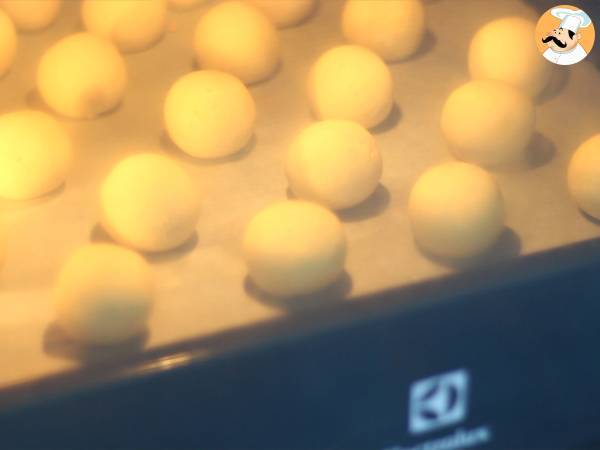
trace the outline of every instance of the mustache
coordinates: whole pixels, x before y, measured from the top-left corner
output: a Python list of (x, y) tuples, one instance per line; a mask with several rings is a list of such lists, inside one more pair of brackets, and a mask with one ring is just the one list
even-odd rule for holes
[(562, 42), (557, 38), (554, 36), (547, 36), (547, 37), (542, 39), (543, 44), (544, 43), (547, 43), (551, 41), (553, 41), (557, 46), (561, 48), (565, 48), (567, 44)]

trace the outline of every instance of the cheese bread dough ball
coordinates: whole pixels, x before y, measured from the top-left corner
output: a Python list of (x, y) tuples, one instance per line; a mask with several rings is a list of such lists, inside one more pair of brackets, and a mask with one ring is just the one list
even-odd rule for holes
[(473, 256), (489, 248), (496, 242), (504, 227), (504, 213), (503, 200), (499, 189), (493, 178), (484, 170), (476, 166), (460, 162), (453, 162), (440, 165), (430, 169), (420, 176), (410, 193), (408, 213), (415, 239), (422, 248), (435, 255), (455, 259)]
[(584, 142), (575, 152), (570, 162), (568, 170), (568, 185), (571, 195), (577, 204), (584, 212), (597, 219), (600, 219), (600, 133)]
[(4, 9), (11, 18), (18, 29), (24, 31), (35, 31), (44, 29), (53, 23), (58, 16), (62, 5), (62, 0), (0, 0), (0, 8)]
[(268, 18), (279, 28), (283, 28), (295, 25), (299, 23), (304, 19), (309, 16), (316, 6), (316, 0), (248, 0), (253, 4), (263, 11)]
[(15, 28), (9, 16), (0, 9), (0, 78), (7, 73), (13, 62), (16, 54), (17, 46), (17, 37)]
[(169, 250), (180, 246), (193, 235), (199, 216), (199, 202), (195, 187), (187, 173), (168, 157), (151, 153), (142, 153), (125, 158), (114, 167), (102, 185), (100, 198), (102, 214), (101, 223), (110, 236), (118, 242), (143, 251), (156, 252)]
[(485, 25), (476, 33), (471, 42), (468, 57), (469, 70), (473, 79), (486, 79), (504, 82), (520, 89), (532, 96), (536, 96), (542, 92), (549, 82), (551, 75), (552, 64), (540, 56), (535, 43), (535, 23), (518, 17), (509, 17), (495, 20)]
[(214, 70), (202, 70), (185, 75), (176, 81), (167, 94), (164, 110), (164, 118), (167, 132), (176, 145), (189, 155), (201, 158), (218, 158), (237, 152), (248, 143), (253, 133), (256, 113), (254, 100), (245, 85), (232, 75)]
[(390, 71), (381, 58), (367, 48), (353, 45), (344, 45), (330, 49), (320, 56), (310, 70), (308, 84), (308, 94), (314, 114), (321, 119), (343, 119), (355, 121), (367, 128), (374, 127), (385, 119), (389, 114), (393, 105), (393, 83)]
[(268, 18), (255, 7), (245, 2), (239, 1), (228, 1), (218, 4), (209, 9), (201, 18), (196, 28), (194, 44), (198, 63), (200, 67), (208, 69), (216, 69), (231, 73), (239, 78), (245, 83), (253, 83), (269, 77), (276, 70), (279, 60), (279, 38), (276, 30)]
[(342, 19), (342, 28), (345, 38), (352, 43), (365, 46), (377, 53), (386, 61), (394, 61), (404, 59), (415, 53), (422, 42), (425, 32), (425, 9), (421, 0), (397, 0), (393, 1), (385, 0), (347, 0), (343, 10)]
[(89, 33), (79, 33), (64, 37), (47, 50), (42, 57), (37, 72), (37, 87), (41, 96), (49, 106), (57, 112), (67, 117), (81, 119), (90, 119), (115, 108), (122, 101), (127, 81), (126, 67), (122, 57), (115, 46), (108, 41)]
[(169, 6), (172, 10), (181, 11), (189, 10), (206, 2), (208, 0), (168, 0)]
[(0, 116), (0, 197), (15, 200), (26, 200), (39, 197), (56, 189), (63, 184), (72, 163), (72, 149), (69, 137), (61, 125), (52, 117), (42, 112), (27, 110), (23, 110)]
[(144, 259), (133, 251), (109, 244), (94, 244), (81, 247), (72, 254), (62, 268), (55, 289), (55, 311), (58, 324), (70, 337), (86, 344), (103, 345), (121, 342), (140, 334), (145, 330), (153, 302), (154, 292), (152, 272)]
[(317, 204), (298, 200), (278, 202), (260, 211), (251, 221), (246, 229), (243, 244), (244, 253), (250, 277), (257, 286), (269, 294), (280, 297), (288, 297), (308, 294), (319, 290), (336, 281), (343, 272), (346, 252), (346, 243), (342, 225), (334, 214)]
[(166, 24), (166, 0), (119, 0), (115, 1), (99, 0), (84, 0), (81, 6), (82, 19), (85, 27), (88, 31), (110, 40), (123, 51), (137, 51), (146, 49), (158, 41), (164, 32)]
[(382, 160), (376, 141), (368, 131), (354, 122), (339, 120), (328, 120), (313, 124), (300, 133), (292, 144), (287, 156), (286, 173), (291, 189), (297, 197), (317, 202), (335, 210), (344, 209), (357, 205), (369, 197), (377, 187), (382, 171)]
[(535, 108), (530, 98), (520, 91), (506, 84), (488, 81), (471, 81), (459, 87), (451, 93), (444, 106), (441, 118), (441, 128), (452, 153), (459, 159), (488, 167), (504, 165), (524, 161), (526, 149), (531, 140), (535, 126)]

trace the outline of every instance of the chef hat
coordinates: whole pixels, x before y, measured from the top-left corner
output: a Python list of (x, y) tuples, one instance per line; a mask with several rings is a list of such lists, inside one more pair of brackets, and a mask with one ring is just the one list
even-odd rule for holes
[(555, 17), (561, 19), (560, 27), (564, 29), (572, 31), (576, 33), (580, 27), (583, 28), (588, 27), (591, 23), (591, 19), (584, 11), (580, 10), (573, 10), (566, 8), (555, 8), (551, 10), (551, 14)]

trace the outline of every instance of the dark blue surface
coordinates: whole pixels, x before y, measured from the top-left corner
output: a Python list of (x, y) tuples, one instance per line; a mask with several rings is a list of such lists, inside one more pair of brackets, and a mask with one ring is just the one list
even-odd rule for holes
[(593, 265), (546, 279), (463, 298), (450, 300), (431, 307), (414, 308), (308, 337), (213, 359), (155, 375), (89, 391), (0, 416), (1, 448), (162, 449), (278, 449), (381, 448), (391, 445), (409, 445), (452, 433), (452, 427), (414, 439), (407, 435), (408, 387), (414, 380), (459, 368), (469, 369), (472, 380), (470, 411), (467, 421), (459, 426), (467, 429), (487, 424), (493, 432), (493, 441), (485, 448), (567, 448), (600, 438), (600, 366), (597, 349), (600, 342), (600, 265)]

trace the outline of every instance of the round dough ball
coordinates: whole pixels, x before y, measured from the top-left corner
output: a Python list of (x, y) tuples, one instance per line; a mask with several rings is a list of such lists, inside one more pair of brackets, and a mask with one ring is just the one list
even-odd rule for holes
[(314, 114), (321, 119), (345, 119), (354, 121), (368, 128), (374, 127), (383, 121), (389, 114), (393, 105), (393, 83), (392, 76), (388, 68), (379, 56), (366, 48), (353, 45), (344, 45), (330, 49), (320, 56), (311, 69), (308, 82), (308, 94)]
[(55, 289), (55, 308), (57, 321), (62, 329), (71, 337), (86, 344), (104, 345), (121, 342), (140, 334), (145, 330), (148, 317), (151, 310), (154, 295), (153, 278), (150, 268), (143, 258), (134, 252), (114, 245), (104, 244), (92, 244), (81, 247), (72, 254), (62, 268)]
[(120, 0), (116, 1), (96, 0), (84, 0), (81, 6), (82, 19), (85, 27), (88, 31), (110, 40), (123, 51), (138, 51), (146, 49), (158, 41), (165, 31), (166, 21), (166, 0)]
[(342, 226), (337, 217), (325, 208), (313, 203), (296, 200), (276, 202), (261, 211), (254, 217), (246, 228), (243, 245), (244, 253), (250, 277), (257, 286), (266, 292), (278, 297), (288, 297), (308, 294), (319, 290), (331, 284), (339, 278), (343, 271), (346, 253), (346, 242)]
[(547, 85), (551, 76), (551, 64), (539, 55), (535, 42), (535, 24), (528, 20), (517, 17), (509, 17), (495, 20), (483, 26), (474, 36), (470, 45), (468, 59), (470, 75), (475, 79), (486, 79), (504, 82), (525, 91), (528, 95), (535, 96), (539, 95)]
[(263, 11), (268, 18), (279, 28), (283, 28), (292, 26), (298, 24), (311, 14), (316, 5), (316, 0), (248, 0), (253, 4)]
[(41, 30), (51, 25), (57, 18), (62, 6), (62, 0), (0, 0), (0, 8), (4, 9), (11, 18), (18, 29), (24, 31), (34, 31)]
[(518, 90), (506, 84), (489, 81), (471, 81), (459, 87), (451, 93), (444, 106), (441, 118), (441, 129), (452, 152), (458, 159), (488, 167), (497, 166), (523, 161), (526, 149), (530, 142), (535, 129), (535, 108), (530, 98)]
[(584, 142), (577, 150), (574, 154), (570, 162), (568, 170), (568, 185), (571, 195), (577, 204), (584, 212), (597, 219), (600, 219), (600, 133)]
[(125, 63), (117, 48), (108, 41), (89, 33), (78, 33), (66, 37), (58, 41), (44, 53), (37, 70), (37, 85), (40, 95), (51, 108), (66, 117), (81, 119), (90, 119), (115, 108), (123, 98), (127, 81), (127, 75)]
[(335, 210), (344, 209), (357, 205), (369, 197), (377, 187), (382, 171), (381, 155), (375, 140), (371, 134), (361, 126), (353, 122), (340, 120), (328, 120), (313, 124), (300, 133), (293, 143), (287, 155), (286, 173), (291, 189), (297, 197), (317, 202)]
[(395, 61), (407, 58), (416, 52), (420, 45), (425, 34), (425, 9), (421, 0), (397, 0), (393, 1), (385, 0), (347, 0), (343, 10), (342, 19), (342, 30), (346, 39), (355, 44), (366, 46), (378, 54), (386, 61)]
[(154, 252), (170, 250), (179, 246), (192, 237), (199, 217), (199, 202), (195, 187), (187, 173), (169, 158), (158, 154), (142, 153), (125, 158), (114, 167), (102, 185), (100, 196), (103, 228), (118, 242), (140, 250)]
[(275, 28), (268, 18), (255, 7), (242, 1), (225, 1), (210, 8), (201, 18), (196, 28), (194, 44), (198, 63), (200, 67), (208, 69), (216, 69), (231, 73), (239, 78), (245, 83), (252, 83), (260, 81), (270, 76), (276, 70), (279, 60), (279, 37)]
[(17, 47), (17, 37), (15, 28), (11, 20), (7, 14), (0, 10), (0, 77), (6, 74), (11, 66), (15, 58)]
[(72, 149), (69, 137), (61, 125), (52, 117), (42, 112), (26, 110), (0, 115), (0, 197), (15, 200), (25, 200), (37, 198), (56, 189), (64, 183), (72, 162)]
[(169, 5), (171, 9), (178, 11), (182, 11), (186, 10), (191, 9), (202, 4), (208, 0), (169, 0)]
[(215, 158), (227, 156), (240, 150), (248, 143), (253, 133), (256, 114), (254, 100), (245, 85), (232, 75), (222, 72), (210, 70), (188, 73), (176, 81), (167, 94), (164, 110), (164, 118), (167, 132), (176, 145), (189, 155), (201, 158)]
[(414, 236), (419, 245), (430, 253), (447, 258), (463, 258), (473, 256), (491, 247), (498, 239), (504, 227), (504, 211), (502, 195), (494, 179), (484, 170), (476, 166), (460, 162), (453, 162), (440, 165), (426, 171), (418, 180), (410, 193), (408, 213)]

